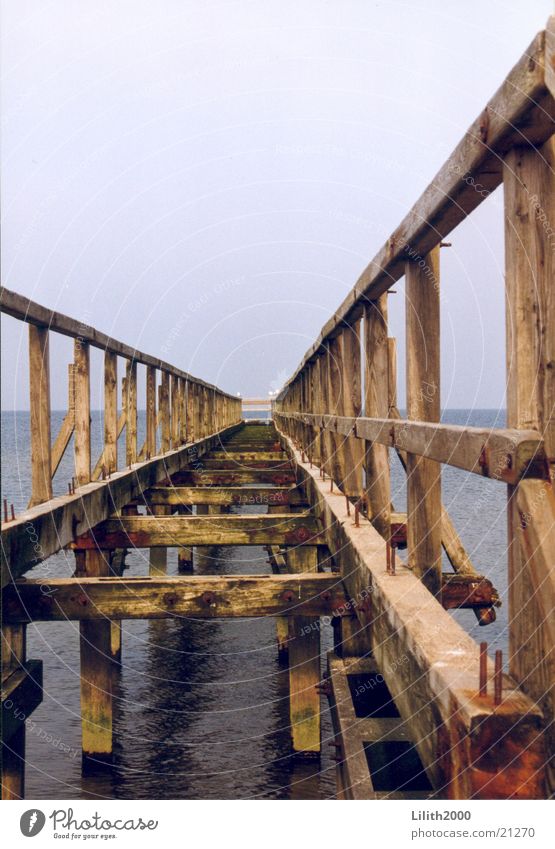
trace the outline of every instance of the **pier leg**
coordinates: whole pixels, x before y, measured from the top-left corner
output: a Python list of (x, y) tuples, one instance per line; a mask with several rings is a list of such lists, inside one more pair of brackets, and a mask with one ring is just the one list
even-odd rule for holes
[[(94, 769), (111, 764), (113, 751), (112, 742), (112, 681), (114, 665), (112, 658), (112, 622), (95, 620), (80, 622), (81, 695), (82, 745), (83, 770)], [(86, 575), (90, 577), (101, 577), (110, 575), (109, 558), (109, 551), (87, 550), (84, 556)]]
[[(2, 800), (15, 800), (24, 798), (25, 761), (25, 725), (23, 722), (20, 727), (10, 739), (2, 742)], [(2, 682), (19, 668), (21, 664), (25, 662), (26, 630), (26, 625), (3, 625), (2, 630)], [(3, 711), (8, 709), (3, 703)]]
[[(192, 574), (194, 570), (193, 567), (193, 548), (189, 546), (187, 547), (182, 547), (178, 549), (178, 570), (179, 574)], [(190, 515), (192, 512), (192, 507), (185, 505), (183, 505), (178, 508), (179, 515)]]
[[(150, 549), (149, 572), (150, 576), (165, 575), (167, 572), (167, 547), (154, 547)], [(171, 514), (171, 508), (163, 505), (151, 505), (150, 509), (151, 515), (156, 515), (163, 516)]]
[[(290, 720), (293, 752), (309, 755), (318, 755), (320, 751), (320, 694), (317, 687), (321, 680), (320, 663), (320, 617), (298, 616), (289, 616), (289, 642)], [(288, 549), (287, 557), (288, 567), (291, 572), (309, 572), (318, 570), (317, 548), (313, 546), (296, 546)]]

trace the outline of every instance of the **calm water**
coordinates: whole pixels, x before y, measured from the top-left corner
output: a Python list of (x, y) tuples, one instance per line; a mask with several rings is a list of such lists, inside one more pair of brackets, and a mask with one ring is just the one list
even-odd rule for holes
[[(323, 753), (320, 764), (298, 763), (289, 756), (287, 676), (277, 661), (273, 618), (228, 621), (127, 621), (123, 623), (123, 663), (116, 696), (114, 720), (117, 764), (109, 775), (81, 778), (80, 747), (78, 626), (74, 623), (46, 623), (28, 628), (28, 655), (44, 660), (44, 701), (32, 716), (34, 726), (27, 732), (27, 758), (26, 795), (30, 798), (324, 798), (334, 795), (334, 764), (330, 757), (331, 725), (324, 698)], [(506, 494), (504, 485), (453, 469), (443, 468), (443, 499), (477, 568), (493, 580), (504, 602), (495, 624), (479, 630), (471, 610), (453, 614), (476, 638), (486, 636), (492, 648), (506, 648)], [(18, 511), (26, 505), (29, 495), (29, 457), (28, 412), (2, 413), (2, 492)], [(205, 570), (225, 574), (270, 572), (264, 550), (253, 548), (213, 549), (213, 560), (205, 565)], [(445, 411), (444, 422), (482, 426), (504, 426), (504, 413), (490, 410)], [(61, 553), (33, 570), (33, 576), (72, 574), (73, 556)], [(396, 509), (405, 509), (404, 473), (396, 461), (391, 470)], [(56, 475), (55, 492), (64, 493), (72, 474), (69, 456)], [(129, 576), (144, 574), (148, 566), (141, 551), (129, 556)], [(101, 450), (102, 415), (96, 411), (93, 415), (93, 457)], [(177, 574), (176, 553), (168, 551), (168, 574)], [(59, 426), (64, 414), (53, 412), (53, 431)], [(331, 632), (323, 633), (324, 650), (331, 646)]]

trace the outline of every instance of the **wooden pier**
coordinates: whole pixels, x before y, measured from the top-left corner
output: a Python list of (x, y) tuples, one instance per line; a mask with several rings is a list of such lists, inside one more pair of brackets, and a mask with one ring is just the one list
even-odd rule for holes
[[(555, 136), (555, 24), (538, 35), (423, 194), (338, 308), (272, 405), (271, 421), (242, 420), (242, 399), (4, 288), (1, 311), (28, 324), (32, 487), (28, 509), (16, 514), (5, 505), (2, 529), (2, 786), (4, 799), (24, 798), (25, 722), (42, 699), (42, 661), (27, 658), (25, 634), (29, 622), (75, 620), (80, 622), (82, 769), (110, 768), (114, 760), (112, 691), (125, 651), (119, 623), (126, 619), (275, 616), (277, 650), (288, 665), (291, 751), (306, 759), (320, 756), (322, 699), (328, 698), (334, 725), (338, 798), (540, 799), (554, 794), (554, 703), (555, 498), (552, 487), (555, 458)], [(451, 231), (498, 187), (504, 192), (507, 355), (507, 429), (457, 427), (440, 423), (440, 251)], [(448, 613), (455, 608), (471, 608), (485, 633), (501, 600), (490, 579), (477, 573), (441, 498), (442, 463), (497, 482), (508, 494), (509, 675)], [(265, 546), (270, 566), (263, 575), (198, 574), (196, 562), (215, 546)], [(54, 332), (74, 339), (74, 357), (68, 372), (68, 410), (58, 434), (51, 433), (49, 339)], [(405, 278), (407, 418), (402, 420), (397, 403), (396, 341), (388, 335), (387, 300), (391, 285)], [(104, 443), (99, 457), (91, 456), (91, 347), (104, 351)], [(33, 578), (33, 567), (63, 549), (74, 551), (74, 577)], [(406, 471), (407, 513), (397, 513), (391, 500), (389, 452), (396, 452)], [(64, 495), (54, 495), (53, 479), (70, 444), (74, 451), (74, 474)], [(125, 577), (125, 552), (148, 548), (148, 575)], [(321, 675), (321, 632), (333, 627), (334, 648)], [(167, 548), (177, 548), (179, 575), (167, 575)], [(144, 379), (146, 410), (138, 411), (137, 381)], [(139, 445), (138, 415), (144, 416), (144, 444)], [(118, 456), (118, 438), (125, 438), (124, 458)]]

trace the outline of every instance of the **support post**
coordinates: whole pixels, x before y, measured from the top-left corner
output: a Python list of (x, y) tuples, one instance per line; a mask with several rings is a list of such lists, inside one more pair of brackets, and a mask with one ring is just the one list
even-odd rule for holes
[[(423, 257), (406, 263), (406, 358), (407, 416), (409, 420), (438, 422), (440, 418), (440, 310), (439, 287), (439, 246)], [(407, 540), (409, 565), (433, 594), (439, 597), (441, 592), (441, 566), (442, 560), (441, 537), (441, 468), (438, 462), (407, 453)]]
[[(94, 770), (111, 765), (113, 755), (112, 734), (112, 688), (114, 667), (112, 657), (112, 625), (110, 621), (90, 620), (80, 622), (81, 704), (82, 734), (82, 763), (84, 771)], [(84, 564), (86, 577), (107, 577), (110, 573), (110, 552), (96, 549), (81, 552), (76, 561)]]
[[(320, 694), (317, 688), (321, 681), (320, 662), (320, 617), (296, 616), (292, 614), (289, 618), (289, 637), (288, 641), (289, 655), (290, 711), (290, 721), (293, 752), (306, 755), (318, 755), (320, 751)], [(296, 546), (287, 549), (287, 563), (290, 572), (318, 572), (317, 548), (313, 546)]]
[[(555, 140), (552, 136), (541, 148), (514, 148), (504, 160), (506, 320), (507, 368), (507, 427), (537, 429), (544, 438), (549, 474), (549, 481), (525, 480), (508, 490), (509, 663), (511, 672), (525, 692), (538, 702), (544, 714), (548, 754), (555, 752), (555, 648), (552, 635), (554, 592), (553, 558), (555, 503), (553, 488), (555, 453), (555, 300), (553, 293), (555, 276), (555, 243), (553, 233), (555, 218)], [(555, 766), (547, 770), (548, 794), (555, 792)]]
[[(344, 328), (341, 333), (339, 354), (340, 358), (340, 376), (341, 394), (339, 404), (338, 414), (347, 417), (360, 417), (362, 408), (361, 385), (361, 353), (360, 320), (356, 320), (349, 326)], [(342, 471), (342, 486), (344, 494), (350, 497), (359, 497), (362, 490), (362, 474), (364, 450), (363, 442), (354, 436), (340, 436), (339, 454)]]
[(148, 458), (156, 456), (156, 368), (153, 366), (147, 366), (146, 377), (146, 450)]
[[(24, 799), (25, 766), (25, 722), (22, 722), (20, 728), (7, 741), (2, 739), (2, 801)], [(3, 624), (1, 629), (2, 639), (2, 683), (25, 663), (26, 657), (26, 625), (21, 624)]]

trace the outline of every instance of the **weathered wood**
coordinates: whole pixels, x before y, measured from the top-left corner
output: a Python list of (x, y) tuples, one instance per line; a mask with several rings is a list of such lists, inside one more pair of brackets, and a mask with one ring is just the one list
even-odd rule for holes
[[(341, 416), (358, 418), (362, 411), (361, 364), (361, 351), (360, 322), (358, 321), (351, 326), (341, 330), (339, 348), (340, 362), (340, 381), (341, 393), (338, 400), (338, 412)], [(338, 451), (342, 473), (342, 489), (347, 496), (354, 497), (359, 497), (362, 491), (362, 474), (364, 455), (364, 446), (354, 437), (354, 428), (350, 435), (341, 437), (338, 443)]]
[(31, 506), (47, 501), (52, 497), (52, 488), (51, 469), (52, 465), (51, 452), (50, 386), (49, 347), (49, 329), (29, 325), (29, 368), (30, 414), (31, 466)]
[(117, 355), (107, 351), (104, 358), (104, 444), (103, 463), (106, 473), (112, 475), (117, 469), (117, 450), (118, 428), (117, 395)]
[[(382, 295), (377, 301), (368, 303), (365, 307), (364, 316), (365, 377), (365, 416), (387, 416), (389, 399), (388, 376), (387, 295)], [(366, 442), (365, 460), (366, 480), (366, 491), (369, 515), (374, 526), (385, 538), (389, 539), (390, 527), (391, 489), (388, 450), (374, 438)]]
[[(194, 570), (193, 547), (189, 546), (183, 546), (178, 548), (178, 574), (192, 574)], [(178, 512), (181, 515), (192, 515), (192, 506), (179, 505)]]
[(88, 343), (80, 337), (75, 339), (74, 348), (74, 367), (75, 411), (74, 444), (75, 470), (77, 480), (80, 486), (87, 484), (91, 479), (91, 444), (90, 421), (90, 351)]
[(259, 470), (290, 470), (291, 468), (288, 458), (277, 460), (261, 460), (255, 459), (248, 461), (238, 461), (234, 459), (214, 459), (210, 456), (203, 460), (203, 468), (210, 470), (242, 471)]
[(162, 504), (175, 506), (182, 505), (209, 504), (246, 506), (259, 505), (284, 506), (290, 504), (305, 504), (305, 498), (299, 490), (293, 487), (277, 487), (273, 488), (249, 486), (225, 487), (195, 487), (173, 486), (171, 487), (154, 487), (146, 491), (137, 503), (147, 502), (153, 504)]
[(174, 479), (175, 484), (224, 487), (237, 486), (243, 484), (270, 484), (280, 487), (295, 485), (295, 477), (293, 472), (280, 469), (264, 469), (244, 471), (220, 470), (205, 470), (201, 468), (197, 471), (185, 471), (180, 473), (178, 478)]
[(145, 449), (147, 458), (155, 455), (157, 444), (156, 436), (157, 424), (156, 401), (156, 369), (148, 365), (146, 373), (146, 434)]
[(170, 398), (170, 380), (168, 372), (162, 372), (160, 385), (158, 389), (159, 393), (159, 410), (161, 438), (161, 453), (164, 454), (170, 450), (171, 444)]
[[(546, 67), (549, 68), (549, 82), (553, 86), (553, 45), (546, 56), (546, 34), (540, 31), (514, 67), (413, 207), (360, 276), (356, 284), (323, 328), (315, 343), (308, 350), (296, 371), (284, 387), (283, 393), (320, 348), (323, 341), (358, 314), (366, 300), (375, 301), (404, 275), (406, 259), (424, 256), (437, 245), (502, 182), (502, 156), (516, 145), (541, 144), (552, 136), (555, 106), (546, 84)], [(555, 40), (551, 33), (550, 45)]]
[(26, 624), (9, 624), (2, 615), (1, 641), (2, 681), (2, 754), (1, 762), (2, 800), (22, 799), (24, 795), (25, 769), (25, 727), (24, 722), (9, 735), (4, 736), (5, 725), (11, 723), (11, 717), (6, 715), (21, 706), (13, 702), (10, 706), (8, 693), (4, 691), (4, 687), (9, 687), (9, 681), (19, 683), (25, 671), (26, 653)]
[[(103, 451), (94, 468), (91, 478), (92, 481), (99, 481), (102, 477), (102, 472), (103, 468), (106, 468), (105, 457), (104, 451)], [(125, 410), (122, 410), (117, 420), (116, 439), (116, 445), (124, 429), (126, 422), (126, 415)], [(123, 392), (123, 397), (125, 397), (125, 377), (122, 382)]]
[[(100, 621), (98, 616), (95, 621), (84, 619), (80, 623), (80, 666), (81, 700), (82, 744), (83, 768), (87, 769), (109, 764), (112, 759), (112, 692), (114, 667), (111, 655), (111, 621)], [(85, 552), (84, 559), (87, 578), (69, 579), (76, 589), (81, 581), (96, 580), (100, 577), (109, 575), (109, 551), (91, 549)], [(107, 578), (116, 581), (121, 579)]]
[(59, 431), (52, 447), (51, 456), (51, 477), (53, 478), (56, 472), (68, 446), (74, 431), (75, 413), (74, 381), (73, 376), (73, 364), (68, 364), (68, 411), (65, 416)]
[[(20, 663), (2, 683), (1, 709), (2, 719), (2, 741), (11, 745), (13, 740), (24, 727), (26, 721), (42, 701), (43, 694), (42, 685), (42, 660), (30, 660)], [(24, 629), (24, 625), (11, 627)]]
[(493, 605), (500, 606), (500, 599), (490, 580), (482, 576), (466, 575), (460, 575), (448, 573), (444, 573), (442, 577), (442, 585), (440, 599), (443, 609), (456, 609), (480, 607), (485, 607)]
[(198, 516), (124, 516), (102, 522), (95, 526), (94, 531), (81, 535), (73, 545), (80, 550), (97, 546), (104, 549), (110, 549), (134, 546), (138, 548), (162, 546), (176, 547), (180, 545), (256, 545), (279, 544), (314, 546), (321, 543), (320, 531), (316, 522), (309, 513), (292, 515), (288, 513), (270, 516), (261, 514)]
[[(551, 139), (540, 150), (515, 148), (506, 156), (504, 164), (506, 319), (507, 370), (507, 423), (513, 427), (535, 428), (545, 437), (547, 456), (553, 461), (555, 454), (555, 378), (553, 373), (555, 322), (555, 300), (553, 292), (555, 265), (553, 223), (555, 219), (555, 140)], [(515, 488), (509, 487), (508, 514), (509, 651), (511, 671), (526, 692), (542, 706), (549, 728), (550, 751), (555, 749), (553, 682), (553, 636), (549, 623), (554, 614), (545, 612), (553, 605), (553, 583), (548, 576), (553, 569), (553, 552), (550, 546), (549, 526), (553, 521), (553, 499), (550, 489), (539, 482), (523, 481)], [(555, 769), (548, 773), (549, 793), (555, 789)], [(542, 572), (548, 583), (542, 585), (537, 582)]]
[[(96, 653), (101, 633), (92, 627), (110, 626), (109, 620), (192, 616), (199, 618), (288, 615), (309, 616), (329, 615), (345, 608), (346, 600), (341, 581), (329, 573), (308, 573), (292, 575), (228, 575), (122, 578), (113, 577), (83, 578), (30, 579), (10, 586), (3, 594), (3, 614), (8, 622), (46, 621), (77, 620), (89, 626), (91, 657)], [(87, 713), (93, 711), (101, 696), (94, 695), (94, 703)]]
[[(417, 261), (411, 261), (406, 263), (406, 364), (407, 386), (407, 416), (409, 420), (440, 422), (440, 325), (439, 274), (439, 247)], [(441, 589), (441, 470), (438, 462), (407, 452), (407, 534), (409, 565), (431, 592), (438, 595)]]
[[(154, 576), (166, 575), (167, 571), (167, 547), (161, 546), (150, 547), (149, 558), (149, 575)], [(167, 516), (171, 515), (171, 508), (165, 506), (151, 505), (149, 511), (153, 517)]]
[[(320, 624), (318, 616), (300, 615), (296, 614), (289, 617), (288, 642), (290, 701), (290, 722), (293, 752), (308, 754), (316, 754), (320, 752), (320, 697), (320, 693), (317, 687), (321, 682), (320, 659)], [(318, 567), (317, 549), (294, 546), (288, 548), (286, 552), (287, 567), (291, 573), (317, 573)]]
[[(182, 448), (163, 457), (156, 457), (135, 466), (132, 471), (124, 470), (116, 473), (106, 482), (95, 482), (83, 487), (76, 494), (57, 497), (44, 505), (40, 505), (18, 514), (15, 520), (2, 527), (1, 561), (2, 565), (2, 586), (71, 543), (75, 538), (78, 531), (91, 527), (119, 510), (132, 501), (138, 491), (142, 491), (163, 481), (188, 466), (189, 448)], [(196, 443), (195, 448), (199, 456), (219, 443), (220, 435)], [(221, 435), (232, 432), (239, 426), (233, 425)]]
[(171, 434), (171, 447), (174, 449), (180, 445), (181, 430), (180, 411), (180, 393), (179, 389), (180, 383), (178, 376), (171, 376), (171, 426), (170, 430)]
[(126, 413), (126, 463), (128, 467), (137, 461), (137, 363), (134, 359), (126, 362), (126, 371), (125, 394), (124, 400)]
[[(133, 347), (118, 341), (79, 320), (67, 316), (50, 309), (2, 286), (0, 293), (0, 308), (2, 312), (24, 322), (41, 327), (49, 328), (49, 330), (79, 340), (85, 345), (90, 345), (104, 351), (110, 351), (128, 360), (133, 360), (138, 363), (154, 367), (158, 370), (173, 374), (181, 378), (194, 380), (197, 384), (217, 392), (235, 404), (240, 400), (195, 377), (159, 359), (137, 350)], [(241, 417), (237, 413), (236, 421)]]
[(219, 460), (237, 463), (248, 463), (252, 461), (261, 462), (288, 462), (288, 456), (283, 452), (265, 450), (244, 452), (244, 451), (217, 450), (210, 452), (209, 459), (212, 461)]
[[(336, 562), (340, 566), (347, 593), (362, 624), (372, 622), (372, 649), (377, 666), (384, 677), (434, 787), (440, 794), (453, 798), (543, 798), (544, 759), (541, 713), (534, 703), (522, 693), (508, 676), (504, 676), (501, 706), (493, 705), (491, 680), (488, 698), (478, 698), (479, 647), (413, 574), (399, 563), (395, 577), (386, 573), (386, 543), (365, 518), (361, 515), (358, 529), (347, 515), (345, 502), (328, 493), (329, 488), (290, 445), (297, 468), (297, 473), (325, 530), (326, 541)], [(493, 671), (491, 663), (487, 674), (491, 677)]]

